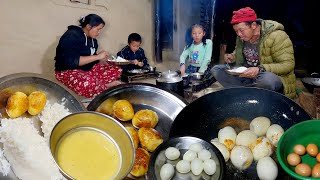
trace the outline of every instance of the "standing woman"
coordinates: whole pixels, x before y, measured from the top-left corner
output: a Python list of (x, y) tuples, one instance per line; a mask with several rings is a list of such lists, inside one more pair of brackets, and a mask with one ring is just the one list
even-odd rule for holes
[(63, 34), (56, 49), (55, 64), (55, 76), (57, 80), (61, 82), (77, 94), (84, 97), (91, 98), (96, 96), (108, 88), (121, 84), (118, 80), (123, 70), (118, 66), (111, 64), (106, 61), (108, 57), (108, 53), (103, 50), (97, 53), (98, 43), (96, 39), (105, 24), (104, 20), (99, 16), (95, 14), (89, 14), (79, 20), (81, 26), (73, 26), (75, 25), (68, 26), (68, 30)]

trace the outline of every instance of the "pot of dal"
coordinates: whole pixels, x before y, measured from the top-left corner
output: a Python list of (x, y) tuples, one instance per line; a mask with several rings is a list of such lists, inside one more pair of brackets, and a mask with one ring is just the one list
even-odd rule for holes
[[(169, 137), (192, 136), (203, 139), (209, 142), (213, 139), (218, 137), (219, 130), (227, 126), (230, 126), (234, 128), (237, 134), (243, 130), (250, 129), (250, 122), (255, 118), (261, 116), (269, 118), (272, 124), (279, 124), (284, 130), (284, 131), (299, 122), (311, 119), (305, 110), (292, 100), (282, 94), (269, 90), (251, 87), (237, 87), (235, 88), (231, 88), (219, 90), (205, 95), (192, 102), (179, 113), (171, 127)], [(225, 175), (225, 179), (259, 179), (256, 170), (257, 163), (253, 162), (250, 167), (244, 170), (239, 170), (233, 166), (229, 159), (227, 163), (227, 170)], [(279, 171), (278, 174), (277, 179), (290, 179), (291, 177), (283, 170), (278, 162), (275, 150), (271, 156), (271, 158), (276, 162)]]
[(132, 168), (135, 157), (134, 144), (128, 132), (123, 125), (113, 118), (107, 115), (96, 112), (89, 112), (85, 111), (71, 114), (62, 119), (54, 128), (51, 133), (50, 140), (50, 150), (62, 174), (69, 179), (122, 179), (128, 175)]

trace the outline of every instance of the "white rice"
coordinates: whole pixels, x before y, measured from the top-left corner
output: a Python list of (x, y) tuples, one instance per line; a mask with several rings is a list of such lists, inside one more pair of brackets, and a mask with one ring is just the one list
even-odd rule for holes
[[(57, 180), (64, 179), (54, 161), (49, 148), (48, 144), (43, 137), (39, 135), (37, 130), (32, 123), (31, 119), (25, 118), (19, 117), (21, 118), (9, 119), (2, 119), (0, 129), (0, 140), (3, 144), (4, 154), (7, 159), (11, 165), (12, 169), (17, 177), (24, 180), (45, 180), (43, 179)], [(54, 112), (59, 113), (58, 110)]]
[(0, 173), (4, 174), (3, 175), (3, 176), (7, 176), (10, 171), (11, 170), (10, 165), (6, 158), (4, 156), (3, 151), (4, 150), (0, 149)]
[(39, 118), (42, 123), (41, 127), (43, 134), (44, 132), (44, 137), (47, 142), (49, 142), (51, 132), (54, 127), (61, 119), (70, 114), (71, 114), (70, 112), (65, 106), (58, 103), (55, 103), (51, 105), (49, 101), (48, 100), (46, 105), (42, 111), (39, 116)]

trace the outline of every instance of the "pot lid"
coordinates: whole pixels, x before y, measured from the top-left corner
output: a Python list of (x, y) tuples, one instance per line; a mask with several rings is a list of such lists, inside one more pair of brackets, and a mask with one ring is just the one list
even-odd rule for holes
[(162, 72), (160, 76), (157, 80), (157, 81), (161, 82), (165, 82), (172, 83), (182, 81), (182, 79), (177, 72), (173, 71), (169, 71), (171, 70), (163, 72)]

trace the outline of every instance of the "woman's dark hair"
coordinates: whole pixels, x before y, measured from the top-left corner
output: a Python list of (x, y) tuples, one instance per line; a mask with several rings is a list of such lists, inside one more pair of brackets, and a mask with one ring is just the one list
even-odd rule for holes
[(81, 27), (83, 28), (87, 25), (89, 24), (90, 26), (95, 27), (100, 25), (101, 24), (105, 25), (105, 23), (103, 19), (99, 16), (95, 14), (90, 14), (84, 17), (81, 17), (79, 21)]
[(137, 33), (131, 33), (128, 37), (128, 44), (129, 44), (133, 41), (140, 42), (141, 44), (142, 41), (141, 36)]
[[(189, 28), (187, 29), (186, 34), (185, 41), (186, 39), (186, 49), (187, 49), (191, 46), (193, 42), (192, 35), (192, 29), (197, 27), (202, 28), (203, 32), (205, 32), (205, 30), (203, 26), (199, 24), (194, 24)], [(206, 45), (206, 33), (205, 35), (202, 39), (203, 46), (204, 45)]]

